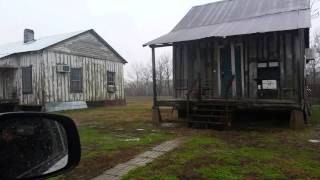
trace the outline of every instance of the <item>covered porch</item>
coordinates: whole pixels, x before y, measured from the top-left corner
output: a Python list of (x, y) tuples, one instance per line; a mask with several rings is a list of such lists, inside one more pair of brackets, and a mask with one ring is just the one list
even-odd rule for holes
[[(220, 123), (222, 118), (224, 124), (230, 124), (229, 116), (233, 110), (242, 107), (249, 109), (256, 107), (266, 110), (270, 107), (276, 109), (281, 106), (291, 111), (293, 115), (297, 114), (301, 120), (307, 104), (305, 96), (305, 67), (306, 59), (305, 52), (309, 47), (309, 30), (311, 26), (310, 15), (310, 3), (297, 0), (291, 1), (291, 5), (285, 6), (277, 0), (264, 1), (248, 0), (246, 5), (237, 1), (221, 1), (193, 7), (181, 21), (168, 33), (143, 45), (152, 48), (152, 54), (154, 93), (154, 119), (159, 120), (157, 115), (159, 106), (165, 104), (186, 104), (185, 108), (181, 108), (179, 115), (186, 115), (187, 122), (191, 119), (205, 122)], [(173, 46), (173, 68), (174, 96), (172, 100), (158, 101), (156, 89), (155, 48)]]
[[(185, 122), (201, 122), (206, 124), (231, 125), (232, 117), (233, 112), (241, 110), (284, 111), (291, 112), (304, 110), (305, 101), (304, 97), (303, 70), (303, 59), (301, 49), (294, 50), (299, 45), (304, 45), (303, 39), (299, 39), (305, 33), (303, 29), (298, 31), (277, 32), (221, 38), (214, 37), (190, 41), (149, 45), (152, 51), (153, 89), (153, 119), (156, 124), (161, 123), (159, 107), (174, 107), (178, 112), (179, 116), (178, 121), (182, 120)], [(159, 98), (157, 94), (156, 63), (156, 49), (162, 47), (172, 47), (173, 51), (173, 88), (174, 96), (166, 99)], [(297, 72), (293, 73), (293, 69), (297, 69)]]

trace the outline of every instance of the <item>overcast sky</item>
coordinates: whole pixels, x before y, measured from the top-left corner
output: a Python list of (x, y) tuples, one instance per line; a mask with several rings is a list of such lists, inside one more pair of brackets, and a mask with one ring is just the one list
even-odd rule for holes
[[(212, 2), (217, 0), (0, 0), (0, 17), (1, 21), (0, 36), (0, 44), (22, 40), (24, 27), (34, 29), (36, 38), (39, 37), (82, 30), (90, 29), (94, 29), (129, 62), (129, 66), (137, 62), (144, 63), (150, 61), (150, 48), (142, 48), (142, 44), (159, 36), (169, 32), (188, 11), (192, 6)], [(320, 28), (320, 23), (315, 23), (314, 27)], [(127, 65), (126, 69), (130, 68)]]

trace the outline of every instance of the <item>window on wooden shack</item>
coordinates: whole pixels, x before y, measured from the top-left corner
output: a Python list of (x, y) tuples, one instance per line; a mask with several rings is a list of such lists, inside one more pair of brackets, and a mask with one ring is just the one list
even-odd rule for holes
[(257, 94), (258, 92), (258, 97), (264, 99), (275, 99), (279, 97), (279, 93), (280, 73), (280, 62), (278, 61), (275, 61), (271, 62), (262, 62), (258, 63), (257, 67), (258, 67), (258, 76), (257, 80), (258, 88)]
[(110, 86), (115, 86), (115, 72), (108, 71), (107, 74), (107, 85)]
[(22, 70), (22, 93), (25, 94), (31, 94), (33, 93), (32, 88), (32, 66), (28, 67), (23, 67)]
[(83, 82), (82, 77), (82, 68), (71, 68), (70, 81), (70, 91), (73, 93), (82, 93), (83, 86), (82, 83)]

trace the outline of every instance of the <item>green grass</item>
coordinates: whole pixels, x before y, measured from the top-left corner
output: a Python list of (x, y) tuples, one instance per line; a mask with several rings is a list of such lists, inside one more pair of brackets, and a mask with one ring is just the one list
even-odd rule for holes
[(65, 179), (89, 179), (97, 176), (113, 166), (132, 158), (137, 154), (154, 145), (174, 137), (174, 135), (164, 130), (154, 128), (151, 123), (151, 98), (129, 98), (127, 106), (113, 107), (106, 107), (62, 112), (59, 114), (67, 115), (76, 121), (79, 131), (82, 150), (82, 155), (80, 165), (71, 172), (59, 177), (55, 178), (60, 180)]
[[(311, 139), (319, 138), (320, 132), (313, 127), (304, 130), (296, 131), (288, 129), (277, 129), (261, 131), (247, 130), (249, 131), (229, 131), (219, 132), (215, 131), (195, 130), (186, 143), (174, 151), (160, 158), (148, 165), (132, 171), (122, 179), (128, 180), (131, 179), (216, 179), (220, 180), (255, 179), (320, 179), (320, 160), (319, 145), (312, 144), (307, 141)], [(315, 123), (320, 119), (320, 106), (314, 106), (312, 121)]]
[(84, 159), (102, 155), (111, 153), (114, 151), (141, 145), (147, 145), (154, 142), (160, 142), (170, 138), (170, 134), (160, 133), (146, 132), (138, 134), (132, 135), (120, 134), (122, 135), (117, 135), (112, 132), (98, 130), (93, 128), (89, 128), (81, 127), (79, 130), (80, 132), (82, 148), (82, 158)]
[[(299, 179), (320, 179), (320, 160), (319, 145), (310, 144), (307, 140), (320, 138), (320, 133), (312, 127), (304, 130), (296, 131), (288, 129), (253, 130), (241, 131), (234, 130), (224, 131), (185, 129), (186, 128), (172, 130), (156, 129), (151, 125), (151, 98), (128, 98), (128, 106), (118, 107), (108, 107), (62, 112), (62, 114), (69, 116), (75, 120), (79, 128), (82, 147), (82, 159), (80, 165), (71, 172), (57, 178), (53, 180), (74, 179), (90, 179), (115, 166), (130, 159), (149, 148), (166, 140), (179, 136), (184, 136), (188, 139), (182, 146), (144, 167), (132, 171), (122, 179), (140, 179), (163, 180), (188, 179)], [(317, 125), (320, 118), (320, 106), (314, 106), (313, 115), (311, 119), (313, 124)]]
[(320, 119), (319, 121), (320, 117), (320, 105), (314, 105), (313, 108), (312, 114), (311, 121), (313, 124), (318, 125), (320, 122), (319, 123)]

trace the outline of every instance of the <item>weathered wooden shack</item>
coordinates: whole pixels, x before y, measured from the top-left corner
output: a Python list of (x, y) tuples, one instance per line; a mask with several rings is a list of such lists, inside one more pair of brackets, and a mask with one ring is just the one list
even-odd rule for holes
[(102, 38), (93, 30), (83, 31), (35, 39), (33, 30), (26, 29), (24, 32), (24, 41), (20, 42), (7, 44), (0, 46), (0, 104), (7, 106), (11, 104), (17, 105), (18, 109), (25, 109), (30, 107), (45, 111), (53, 111), (71, 109), (84, 108), (92, 104), (112, 104), (125, 102), (124, 90), (123, 67), (127, 60), (122, 57)]
[(231, 125), (232, 113), (238, 110), (279, 110), (291, 112), (291, 122), (297, 126), (302, 126), (303, 119), (307, 120), (308, 110), (308, 104), (305, 97), (305, 65), (307, 60), (306, 53), (309, 47), (309, 29), (311, 25), (310, 4), (309, 0), (226, 0), (193, 7), (171, 32), (143, 45), (152, 48), (154, 84), (156, 88), (155, 66), (155, 48), (173, 46), (173, 65), (174, 97), (169, 100), (158, 100), (156, 89), (154, 88), (154, 120), (159, 123), (159, 106), (173, 106), (177, 108), (179, 113), (179, 118), (191, 123), (195, 123)]

